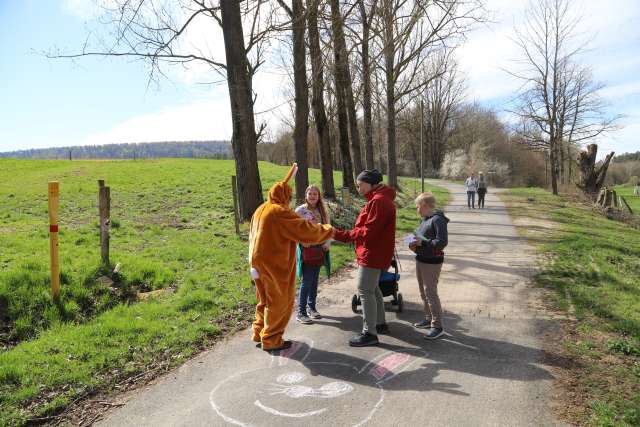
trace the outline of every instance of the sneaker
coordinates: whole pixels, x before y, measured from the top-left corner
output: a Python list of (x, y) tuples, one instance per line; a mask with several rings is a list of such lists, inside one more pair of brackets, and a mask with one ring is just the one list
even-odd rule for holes
[(419, 322), (413, 324), (414, 327), (420, 329), (429, 329), (431, 326), (431, 320), (424, 319)]
[(444, 335), (444, 331), (443, 328), (437, 328), (431, 327), (433, 328), (429, 328), (425, 335), (425, 339), (430, 340), (434, 340), (439, 338)]
[(377, 334), (389, 334), (390, 332), (388, 324), (384, 323), (385, 324), (380, 324), (376, 325), (376, 330)]
[(318, 312), (314, 309), (309, 308), (308, 310), (307, 308), (307, 315), (312, 319), (321, 319), (322, 317), (319, 312)]
[(378, 345), (379, 343), (377, 335), (372, 334), (367, 332), (353, 336), (349, 341), (349, 345), (353, 347), (361, 347)]
[(296, 320), (301, 323), (304, 324), (312, 324), (313, 322), (307, 315), (303, 314), (297, 314), (296, 316)]

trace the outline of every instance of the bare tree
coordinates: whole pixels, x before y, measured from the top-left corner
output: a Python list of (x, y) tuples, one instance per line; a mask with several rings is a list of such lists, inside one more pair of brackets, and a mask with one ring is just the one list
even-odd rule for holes
[(335, 198), (335, 189), (334, 184), (329, 124), (327, 118), (323, 92), (325, 88), (324, 81), (324, 64), (320, 42), (320, 36), (318, 28), (318, 16), (320, 5), (320, 0), (309, 0), (307, 19), (310, 55), (312, 71), (312, 105), (314, 116), (315, 126), (318, 137), (319, 157), (324, 197), (331, 199)]
[(347, 116), (349, 120), (349, 139), (351, 150), (351, 159), (353, 162), (354, 171), (357, 175), (363, 169), (362, 164), (362, 151), (360, 148), (360, 131), (358, 128), (358, 117), (356, 113), (356, 103), (353, 91), (353, 86), (351, 78), (351, 71), (349, 68), (349, 54), (347, 50), (347, 45), (344, 32), (344, 19), (340, 10), (340, 4), (339, 0), (328, 0), (331, 7), (331, 26), (333, 34), (333, 46), (335, 57), (335, 67), (336, 79), (339, 84), (338, 90), (342, 93), (347, 111)]
[[(266, 127), (264, 123), (256, 133), (254, 113), (255, 95), (252, 84), (253, 77), (265, 60), (266, 47), (269, 43), (270, 34), (282, 30), (275, 15), (267, 11), (271, 6), (269, 0), (248, 0), (241, 9), (239, 1), (185, 0), (162, 1), (158, 0), (114, 0), (104, 4), (101, 21), (109, 30), (107, 40), (93, 41), (88, 37), (81, 52), (72, 54), (49, 53), (48, 57), (61, 58), (75, 58), (89, 56), (127, 57), (143, 60), (149, 65), (149, 81), (156, 81), (161, 76), (166, 76), (164, 66), (169, 67), (178, 65), (186, 68), (204, 65), (227, 80), (229, 90), (233, 130), (232, 140), (239, 196), (239, 208), (242, 219), (248, 220), (263, 200), (256, 150), (256, 145)], [(217, 58), (218, 53), (208, 45), (204, 46), (193, 43), (188, 36), (197, 32), (199, 24), (212, 22), (222, 30), (225, 58), (225, 62)]]
[(618, 117), (607, 117), (604, 111), (604, 105), (597, 92), (604, 86), (593, 81), (589, 68), (577, 63), (578, 55), (584, 50), (586, 43), (575, 44), (580, 17), (571, 12), (569, 0), (534, 0), (526, 13), (527, 21), (523, 27), (515, 29), (515, 42), (522, 53), (521, 63), (525, 69), (521, 71), (509, 71), (513, 75), (524, 82), (518, 98), (518, 105), (514, 111), (525, 123), (523, 137), (526, 144), (534, 149), (545, 149), (549, 152), (552, 192), (558, 195), (558, 183), (563, 161), (565, 145), (582, 144), (616, 128), (615, 123)]
[(308, 143), (309, 93), (306, 72), (306, 47), (305, 42), (306, 14), (302, 0), (292, 0), (291, 8), (282, 0), (277, 1), (291, 18), (293, 49), (293, 64), (295, 103), (295, 123), (293, 136), (295, 157), (298, 167), (298, 171), (295, 178), (296, 184), (296, 200), (299, 205), (304, 202), (306, 189), (309, 183), (308, 178)]
[(388, 172), (388, 183), (397, 189), (396, 122), (397, 104), (400, 100), (405, 99), (403, 107), (409, 104), (408, 96), (422, 89), (430, 80), (421, 78), (421, 71), (431, 55), (448, 47), (453, 47), (473, 24), (482, 19), (482, 0), (380, 0), (377, 12), (378, 17), (375, 28), (377, 42), (382, 53), (382, 62), (381, 66), (384, 71), (386, 91)]
[[(342, 161), (343, 181), (343, 187), (349, 188), (352, 193), (356, 192), (352, 159), (352, 154), (349, 150), (354, 148), (353, 140), (354, 132), (351, 133), (352, 139), (351, 147), (349, 147), (349, 124), (347, 99), (348, 95), (346, 86), (350, 79), (347, 72), (345, 76), (345, 67), (348, 63), (347, 61), (344, 37), (343, 22), (338, 0), (329, 0), (331, 8), (331, 24), (334, 47), (334, 77), (335, 95), (337, 107), (337, 116), (339, 135), (339, 144)], [(357, 122), (355, 127), (357, 130)]]
[(251, 83), (252, 79), (249, 70), (244, 42), (244, 37), (239, 7), (233, 2), (227, 2), (223, 0), (221, 4), (221, 14), (220, 23), (224, 32), (227, 77), (231, 107), (233, 128), (232, 141), (235, 163), (240, 216), (244, 220), (249, 220), (254, 212), (263, 201), (261, 182), (258, 169), (256, 145), (258, 140), (255, 129)]
[(361, 50), (362, 64), (362, 100), (364, 116), (364, 133), (365, 163), (367, 169), (374, 169), (374, 163), (373, 134), (372, 113), (371, 76), (370, 46), (371, 32), (372, 23), (375, 16), (375, 11), (377, 0), (373, 0), (370, 6), (366, 5), (365, 0), (358, 0), (362, 30)]
[[(456, 61), (444, 53), (431, 65), (436, 69), (429, 74), (437, 76), (430, 80), (424, 91), (425, 111), (425, 135), (427, 149), (433, 171), (439, 171), (445, 154), (446, 143), (450, 133), (452, 119), (464, 96), (465, 84), (458, 71)], [(446, 71), (441, 73), (442, 68)]]

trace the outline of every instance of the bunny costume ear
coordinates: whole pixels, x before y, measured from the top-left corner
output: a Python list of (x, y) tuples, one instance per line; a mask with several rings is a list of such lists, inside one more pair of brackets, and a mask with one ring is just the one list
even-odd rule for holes
[(293, 163), (287, 175), (286, 176), (283, 181), (284, 183), (288, 183), (290, 179), (295, 178), (298, 168), (297, 163)]

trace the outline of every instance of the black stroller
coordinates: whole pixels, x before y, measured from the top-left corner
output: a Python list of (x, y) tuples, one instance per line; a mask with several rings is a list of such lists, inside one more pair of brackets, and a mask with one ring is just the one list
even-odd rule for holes
[[(400, 274), (398, 272), (398, 261), (394, 258), (391, 262), (391, 267), (394, 271), (386, 271), (381, 273), (379, 281), (379, 286), (382, 293), (383, 297), (392, 296), (391, 304), (397, 307), (397, 312), (402, 312), (403, 308), (403, 296), (398, 290), (398, 282), (400, 278)], [(352, 312), (357, 313), (358, 305), (361, 305), (361, 299), (357, 294), (352, 296)]]

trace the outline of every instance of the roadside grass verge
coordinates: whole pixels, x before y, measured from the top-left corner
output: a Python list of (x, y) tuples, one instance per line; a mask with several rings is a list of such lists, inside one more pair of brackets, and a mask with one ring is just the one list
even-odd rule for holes
[(594, 212), (590, 208), (551, 194), (545, 190), (517, 188), (509, 190), (502, 195), (523, 235), (528, 236), (543, 257), (535, 282), (539, 285), (554, 290), (557, 306), (564, 310), (575, 310), (575, 320), (564, 325), (564, 334), (558, 351), (572, 362), (560, 382), (565, 388), (564, 399), (567, 403), (564, 413), (570, 420), (582, 425), (607, 426), (640, 426), (640, 231), (623, 223), (610, 220)]

